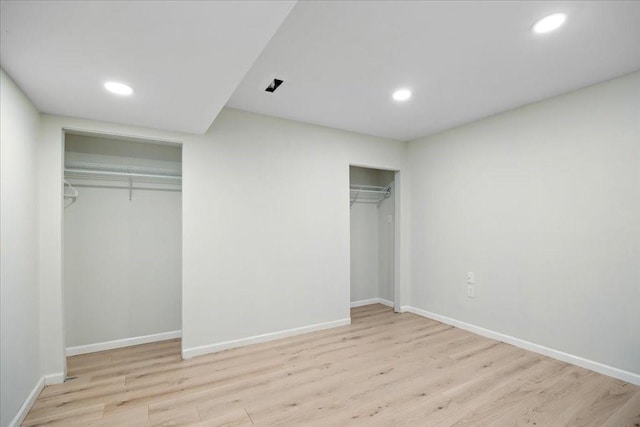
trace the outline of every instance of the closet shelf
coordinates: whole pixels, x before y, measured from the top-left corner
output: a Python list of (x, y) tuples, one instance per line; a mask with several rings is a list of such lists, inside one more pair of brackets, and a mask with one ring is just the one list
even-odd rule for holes
[(128, 181), (132, 179), (137, 182), (152, 182), (173, 183), (180, 184), (182, 179), (181, 172), (174, 170), (155, 168), (148, 168), (132, 166), (112, 165), (92, 163), (69, 162), (65, 162), (65, 177), (77, 179), (96, 179), (119, 180)]
[(383, 201), (391, 195), (391, 186), (351, 185), (350, 186), (350, 206), (356, 203), (369, 204), (375, 204), (379, 206)]
[[(132, 200), (132, 194), (133, 190), (173, 191), (177, 192), (181, 192), (182, 177), (180, 171), (173, 169), (152, 168), (144, 167), (116, 165), (111, 165), (99, 163), (71, 162), (65, 162), (64, 175), (65, 179), (74, 180), (76, 187), (112, 188), (117, 189), (121, 188), (129, 190), (129, 200)], [(98, 181), (124, 182), (126, 186), (121, 184), (117, 186), (97, 183)], [(149, 184), (140, 188), (133, 185), (138, 183)], [(76, 182), (81, 181), (86, 179), (87, 183), (83, 184)]]

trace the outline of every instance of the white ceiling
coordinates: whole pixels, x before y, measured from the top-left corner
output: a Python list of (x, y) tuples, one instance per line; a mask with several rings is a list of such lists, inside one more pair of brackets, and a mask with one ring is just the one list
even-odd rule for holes
[[(402, 140), (409, 140), (631, 72), (640, 69), (640, 2), (591, 1), (487, 2), (395, 2), (373, 1), (329, 2), (298, 2), (227, 104), (239, 109)], [(568, 20), (559, 31), (543, 35), (534, 35), (530, 29), (536, 20), (557, 11), (568, 12)], [(413, 88), (413, 98), (403, 105), (391, 101), (391, 91), (402, 86)], [(268, 80), (275, 75), (286, 82), (273, 94), (263, 92)]]
[[(0, 13), (0, 63), (42, 112), (203, 134), (224, 105), (249, 111), (402, 140), (412, 139), (640, 69), (640, 2), (550, 1), (526, 2), (311, 1), (302, 2), (256, 1), (135, 1), (127, 2), (35, 1), (2, 1)], [(536, 20), (555, 11), (567, 11), (569, 20), (558, 32), (537, 36), (529, 30)], [(137, 92), (126, 99), (108, 94), (101, 85), (106, 79), (128, 82)], [(399, 105), (391, 100), (391, 91), (404, 85), (415, 92), (411, 101)], [(273, 95), (263, 91), (269, 80), (276, 76), (286, 81)]]
[[(199, 133), (204, 133), (296, 2), (200, 1), (188, 2), (112, 1), (2, 1), (0, 7), (0, 64), (42, 112), (172, 130)], [(108, 80), (122, 81), (134, 87), (135, 95), (128, 98), (116, 97), (106, 92), (101, 84)]]

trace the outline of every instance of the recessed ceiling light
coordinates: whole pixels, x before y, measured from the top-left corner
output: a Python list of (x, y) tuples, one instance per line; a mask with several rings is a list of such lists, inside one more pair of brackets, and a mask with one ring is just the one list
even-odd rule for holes
[(539, 34), (547, 33), (555, 30), (562, 26), (565, 21), (567, 16), (566, 13), (555, 13), (541, 19), (535, 23), (532, 29), (533, 32)]
[(406, 101), (411, 98), (412, 94), (410, 90), (408, 89), (399, 89), (394, 92), (392, 96), (394, 100), (402, 102), (402, 101)]
[(129, 86), (125, 84), (113, 81), (109, 81), (104, 83), (105, 89), (112, 93), (125, 96), (133, 94), (133, 89)]

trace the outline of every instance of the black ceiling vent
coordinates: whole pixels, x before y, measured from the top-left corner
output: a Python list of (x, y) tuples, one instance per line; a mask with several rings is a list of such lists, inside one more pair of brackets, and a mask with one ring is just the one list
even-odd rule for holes
[(275, 92), (278, 87), (283, 83), (283, 80), (278, 79), (274, 79), (268, 86), (265, 90), (266, 92), (270, 92), (271, 93)]

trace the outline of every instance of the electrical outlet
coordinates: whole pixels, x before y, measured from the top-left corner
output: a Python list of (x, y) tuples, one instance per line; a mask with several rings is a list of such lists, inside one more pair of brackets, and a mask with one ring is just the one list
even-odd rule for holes
[(474, 298), (474, 286), (468, 286), (467, 289), (467, 297), (472, 298)]
[(470, 284), (474, 284), (475, 282), (475, 277), (473, 272), (467, 272), (467, 276), (466, 283)]

